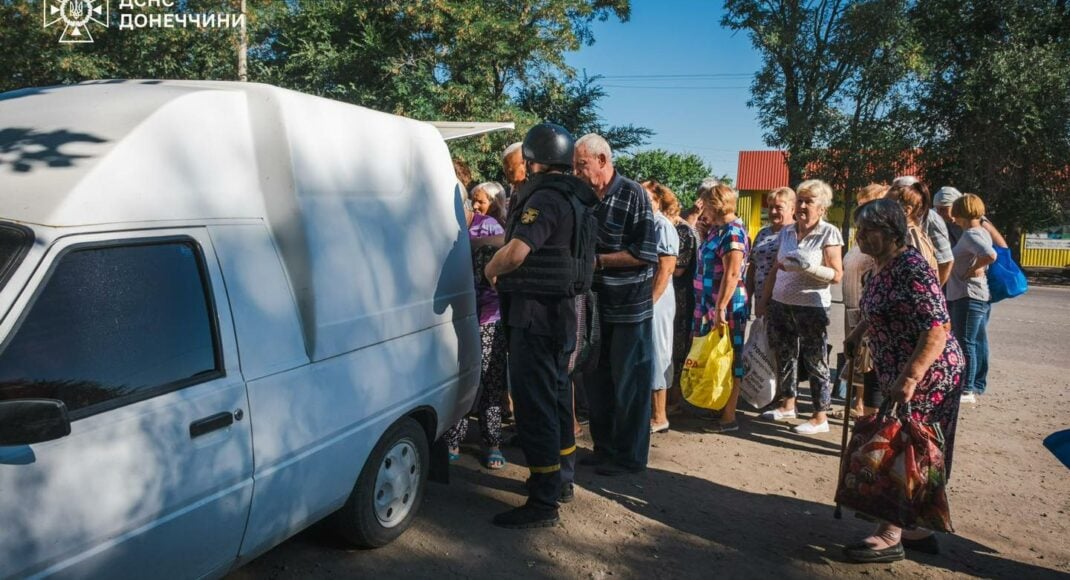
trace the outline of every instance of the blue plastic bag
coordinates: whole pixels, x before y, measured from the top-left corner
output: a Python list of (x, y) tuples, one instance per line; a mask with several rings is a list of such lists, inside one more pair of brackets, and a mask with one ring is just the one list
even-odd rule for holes
[(1013, 259), (1009, 249), (996, 246), (995, 250), (997, 255), (996, 261), (989, 266), (987, 273), (988, 284), (990, 292), (990, 303), (995, 303), (1008, 298), (1013, 298), (1025, 293), (1028, 289), (1028, 284), (1025, 275)]

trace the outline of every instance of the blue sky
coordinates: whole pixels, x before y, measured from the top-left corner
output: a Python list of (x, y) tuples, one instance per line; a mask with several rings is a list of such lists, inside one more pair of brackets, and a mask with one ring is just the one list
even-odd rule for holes
[(600, 75), (607, 95), (600, 103), (602, 118), (609, 125), (633, 124), (650, 128), (656, 132), (647, 148), (659, 148), (674, 152), (694, 153), (705, 159), (717, 175), (726, 173), (735, 179), (739, 150), (766, 149), (754, 110), (747, 107), (751, 79), (760, 65), (760, 57), (744, 33), (733, 34), (719, 25), (724, 5), (718, 0), (632, 0), (632, 17), (626, 24), (612, 18), (594, 25), (595, 44), (568, 55), (569, 64), (591, 76)]

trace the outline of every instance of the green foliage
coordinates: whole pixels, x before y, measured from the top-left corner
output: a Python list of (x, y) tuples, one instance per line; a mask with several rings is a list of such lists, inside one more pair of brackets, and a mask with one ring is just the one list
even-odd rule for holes
[[(625, 22), (630, 14), (628, 0), (383, 0), (375, 3), (337, 0), (298, 0), (281, 20), (258, 66), (258, 76), (270, 83), (415, 118), (445, 120), (492, 120), (516, 122), (517, 131), (510, 135), (497, 134), (450, 144), (452, 153), (470, 164), (477, 180), (501, 179), (501, 151), (511, 142), (519, 140), (529, 127), (566, 109), (590, 127), (598, 127), (596, 108), (602, 89), (590, 84), (579, 94), (560, 89), (571, 85), (574, 72), (564, 61), (564, 53), (592, 43), (591, 23), (614, 16)], [(546, 95), (534, 101), (524, 101), (524, 95)]]
[[(669, 187), (676, 195), (682, 207), (690, 207), (694, 202), (699, 184), (706, 178), (712, 176), (712, 170), (698, 155), (672, 153), (659, 149), (654, 149), (620, 157), (614, 160), (615, 168), (622, 174), (638, 181), (655, 180)], [(731, 184), (731, 180), (723, 175), (721, 181)]]
[(928, 180), (935, 185), (948, 184), (982, 195), (995, 222), (1010, 232), (1032, 231), (1067, 222), (1070, 205), (1070, 11), (1065, 2), (1030, 0), (1007, 2), (988, 0), (964, 3), (947, 0), (924, 0), (916, 5), (912, 15), (928, 67), (916, 94), (917, 123), (925, 155)]
[[(565, 54), (593, 43), (592, 24), (612, 17), (626, 22), (630, 14), (630, 0), (247, 0), (249, 79), (420, 119), (515, 121), (518, 130), (512, 135), (499, 134), (451, 143), (451, 151), (471, 164), (478, 180), (500, 178), (500, 153), (506, 144), (520, 139), (530, 126), (565, 109), (585, 121), (573, 130), (602, 130), (622, 150), (644, 142), (650, 130), (632, 127), (603, 127), (598, 118), (597, 101), (605, 95), (593, 81), (574, 82), (575, 72), (565, 63)], [(40, 26), (44, 0), (0, 0), (0, 48), (6, 57), (0, 61), (0, 90), (111, 78), (153, 78), (237, 80), (238, 31), (229, 29), (163, 28), (120, 30), (118, 1), (112, 0), (111, 27), (93, 31), (95, 43), (88, 45), (59, 45), (58, 31)], [(241, 0), (179, 0), (174, 7), (139, 8), (136, 12), (237, 13)], [(521, 95), (538, 94), (542, 86), (553, 99), (523, 103)]]
[(948, 184), (983, 195), (996, 222), (1013, 234), (1067, 221), (1070, 208), (1070, 8), (1065, 1), (1025, 0), (1019, 2), (938, 0), (794, 1), (727, 0), (723, 26), (748, 32), (764, 63), (752, 86), (752, 98), (769, 145), (788, 149), (792, 184), (806, 174), (827, 179), (838, 191), (849, 194), (870, 181), (886, 181), (903, 172), (914, 154), (932, 187)]
[(821, 154), (842, 124), (842, 110), (850, 94), (845, 90), (859, 75), (860, 69), (875, 61), (882, 49), (889, 47), (896, 16), (903, 11), (901, 0), (810, 0), (806, 1), (790, 0), (761, 1), (755, 0), (727, 0), (722, 25), (731, 29), (747, 31), (754, 46), (762, 54), (762, 67), (752, 83), (750, 105), (756, 108), (768, 145), (788, 149), (789, 183), (796, 184), (801, 180), (808, 166), (821, 160)]
[(653, 132), (649, 129), (632, 125), (605, 127), (598, 114), (598, 103), (605, 95), (605, 91), (597, 82), (599, 77), (583, 77), (578, 79), (562, 81), (556, 78), (548, 78), (542, 83), (521, 88), (516, 99), (519, 108), (543, 120), (559, 124), (569, 129), (577, 138), (588, 133), (597, 133), (605, 138), (615, 152), (625, 153), (646, 143)]

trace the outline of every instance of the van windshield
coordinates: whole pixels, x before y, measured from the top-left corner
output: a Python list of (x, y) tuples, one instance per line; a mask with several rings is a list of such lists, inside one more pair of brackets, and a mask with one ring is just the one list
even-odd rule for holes
[(20, 263), (31, 243), (33, 238), (31, 231), (26, 228), (0, 222), (0, 290), (5, 286), (10, 276)]

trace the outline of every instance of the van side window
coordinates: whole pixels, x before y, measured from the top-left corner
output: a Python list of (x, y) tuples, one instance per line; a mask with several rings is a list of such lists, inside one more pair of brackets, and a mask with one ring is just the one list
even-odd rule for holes
[(73, 250), (63, 255), (0, 354), (0, 400), (47, 398), (65, 401), (72, 420), (223, 375), (214, 313), (199, 247), (188, 241), (166, 241), (138, 245), (94, 247)]

